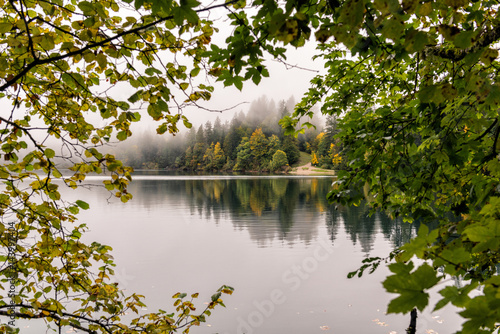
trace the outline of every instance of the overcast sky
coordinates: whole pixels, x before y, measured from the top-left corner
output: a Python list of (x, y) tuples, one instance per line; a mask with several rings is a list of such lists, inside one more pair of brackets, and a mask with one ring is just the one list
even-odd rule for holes
[[(287, 66), (277, 61), (269, 60), (267, 64), (270, 74), (269, 78), (263, 78), (258, 87), (250, 80), (244, 83), (243, 89), (241, 92), (234, 87), (224, 87), (222, 83), (216, 83), (214, 92), (211, 100), (202, 105), (210, 109), (223, 110), (243, 102), (249, 102), (233, 109), (219, 113), (213, 113), (193, 108), (184, 113), (196, 126), (209, 120), (214, 120), (218, 116), (223, 120), (230, 120), (236, 112), (242, 111), (247, 111), (251, 102), (264, 95), (273, 100), (277, 103), (282, 100), (287, 100), (293, 95), (298, 102), (309, 87), (309, 82), (323, 67), (322, 61), (318, 60), (313, 62), (312, 57), (315, 53), (314, 47), (311, 45), (297, 50), (292, 47), (289, 49), (287, 63), (289, 65), (301, 67), (301, 68)], [(306, 68), (310, 70), (300, 69)]]
[[(277, 103), (282, 100), (288, 100), (292, 95), (298, 102), (309, 87), (309, 81), (323, 69), (323, 63), (321, 59), (313, 61), (312, 57), (316, 54), (315, 48), (317, 44), (315, 38), (311, 35), (311, 41), (301, 48), (297, 49), (288, 45), (286, 64), (271, 59), (265, 63), (270, 73), (270, 77), (263, 79), (257, 87), (251, 80), (245, 81), (242, 92), (233, 87), (224, 87), (222, 83), (217, 83), (211, 100), (202, 106), (210, 109), (223, 110), (244, 102), (248, 103), (222, 113), (212, 113), (194, 108), (185, 112), (185, 114), (195, 126), (204, 123), (208, 120), (214, 120), (218, 116), (223, 120), (230, 120), (236, 112), (248, 110), (251, 102), (265, 95)], [(206, 18), (212, 20), (219, 29), (212, 38), (214, 44), (224, 47), (225, 40), (234, 28), (226, 18), (227, 13), (224, 9), (206, 13)], [(251, 17), (253, 9), (247, 8), (247, 14)]]

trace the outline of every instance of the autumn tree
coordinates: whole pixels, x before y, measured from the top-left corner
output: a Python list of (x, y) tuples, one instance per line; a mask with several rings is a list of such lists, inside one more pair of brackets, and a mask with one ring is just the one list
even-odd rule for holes
[(346, 167), (341, 164), (345, 161), (342, 157), (341, 152), (339, 147), (333, 143), (330, 143), (330, 148), (328, 152), (328, 157), (333, 168), (338, 170)]
[(215, 170), (221, 170), (223, 167), (226, 161), (226, 155), (225, 155), (220, 143), (218, 142), (217, 142), (214, 148), (214, 152), (213, 165)]
[(226, 157), (223, 151), (219, 142), (215, 143), (217, 144), (212, 143), (206, 150), (203, 157), (203, 169), (212, 170), (220, 170), (224, 165), (226, 161)]
[(255, 167), (259, 167), (264, 165), (268, 162), (269, 158), (269, 154), (268, 147), (269, 141), (265, 134), (263, 133), (261, 128), (257, 128), (252, 134), (249, 140), (249, 142), (251, 153), (254, 158), (254, 163)]
[(203, 169), (205, 169), (212, 170), (214, 166), (213, 167), (214, 153), (214, 147), (215, 145), (213, 143), (209, 146), (208, 146), (204, 153), (202, 162), (203, 164)]
[[(157, 2), (153, 1), (18, 1), (0, 1), (0, 97), (3, 102), (0, 136), (1, 148), (0, 180), (2, 184), (0, 199), (0, 241), (2, 245), (0, 313), (7, 321), (1, 321), (0, 332), (18, 332), (12, 319), (22, 318), (45, 322), (60, 332), (66, 327), (85, 332), (128, 333), (188, 331), (191, 326), (200, 324), (216, 305), (221, 304), (220, 295), (232, 291), (227, 287), (221, 288), (203, 309), (197, 310), (193, 303), (197, 296), (178, 293), (174, 296), (176, 308), (173, 312), (160, 311), (151, 313), (138, 312), (144, 305), (142, 297), (136, 294), (126, 295), (113, 277), (113, 262), (109, 247), (95, 242), (84, 242), (81, 237), (87, 226), (77, 220), (78, 211), (90, 209), (84, 201), (69, 202), (60, 196), (59, 187), (78, 188), (88, 173), (106, 173), (111, 176), (103, 184), (112, 194), (125, 202), (133, 197), (127, 190), (132, 170), (110, 153), (104, 153), (100, 147), (109, 142), (125, 140), (132, 135), (131, 124), (147, 116), (158, 122), (157, 133), (177, 133), (179, 121), (189, 128), (191, 123), (182, 115), (182, 109), (208, 99), (214, 89), (195, 79), (208, 62), (206, 54), (215, 26), (202, 14), (215, 10), (227, 13), (240, 7), (235, 1), (213, 3), (209, 8), (194, 0)], [(68, 166), (69, 174), (61, 171)], [(131, 312), (127, 319), (122, 315)]]

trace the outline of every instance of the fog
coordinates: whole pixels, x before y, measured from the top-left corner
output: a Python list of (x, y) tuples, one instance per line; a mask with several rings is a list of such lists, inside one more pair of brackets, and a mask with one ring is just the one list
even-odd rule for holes
[[(215, 120), (208, 119), (203, 123), (188, 130), (181, 131), (175, 135), (157, 135), (152, 129), (138, 129), (132, 137), (125, 141), (111, 143), (102, 148), (101, 152), (113, 154), (127, 165), (139, 169), (183, 168), (188, 148), (195, 150), (199, 142), (208, 145), (202, 149), (207, 150), (211, 143), (218, 143), (231, 160), (236, 161), (236, 145), (240, 144), (241, 136), (249, 137), (259, 127), (267, 137), (276, 136), (282, 140), (283, 130), (279, 124), (279, 120), (292, 112), (295, 104), (295, 99), (292, 95), (286, 100), (276, 101), (264, 95), (245, 105), (244, 110), (233, 112), (233, 119), (222, 121), (219, 113), (214, 114)], [(315, 138), (325, 125), (324, 120), (315, 113), (314, 118), (309, 120), (316, 128), (306, 129), (304, 134), (298, 135), (297, 149), (305, 150), (306, 144)]]
[[(242, 91), (234, 87), (224, 87), (223, 83), (212, 80), (213, 78), (207, 77), (204, 83), (213, 85), (215, 89), (210, 100), (197, 103), (203, 108), (189, 107), (184, 109), (183, 113), (195, 127), (204, 124), (209, 120), (213, 123), (218, 116), (222, 122), (231, 120), (236, 113), (248, 111), (252, 102), (264, 96), (275, 101), (288, 100), (292, 97), (298, 102), (307, 91), (310, 85), (310, 81), (323, 67), (322, 60), (312, 61), (315, 51), (310, 42), (306, 47), (298, 50), (292, 47), (289, 50), (287, 64), (273, 60), (269, 60), (265, 63), (269, 70), (270, 76), (265, 78), (256, 86), (251, 80), (244, 83)], [(143, 115), (141, 122), (133, 124), (132, 131), (143, 130), (155, 132), (155, 128), (158, 124), (147, 115)], [(183, 133), (187, 130), (182, 124), (179, 128)]]
[[(259, 85), (255, 85), (251, 80), (244, 83), (241, 91), (234, 87), (224, 87), (223, 82), (217, 82), (216, 78), (202, 74), (196, 78), (196, 85), (200, 84), (211, 85), (215, 88), (210, 101), (198, 101), (199, 107), (189, 106), (179, 110), (172, 105), (171, 113), (182, 112), (196, 128), (210, 120), (213, 124), (218, 116), (222, 124), (229, 121), (238, 113), (256, 113), (252, 117), (260, 121), (266, 113), (251, 103), (264, 97), (272, 101), (276, 104), (280, 101), (299, 101), (309, 87), (309, 81), (323, 69), (323, 61), (319, 60), (313, 61), (312, 59), (315, 54), (314, 42), (310, 42), (298, 50), (288, 45), (287, 60), (278, 60), (269, 58), (265, 63), (270, 74), (267, 78), (263, 77)], [(161, 123), (153, 121), (146, 111), (147, 104), (131, 106), (135, 110), (139, 110), (142, 116), (141, 121), (131, 125), (132, 135), (131, 140), (138, 137), (151, 136), (151, 141), (175, 140), (171, 134), (166, 133), (161, 137), (156, 134), (156, 128)], [(122, 82), (110, 88), (104, 83), (97, 87), (90, 87), (94, 93), (104, 96), (108, 94), (118, 100), (126, 100), (136, 91), (129, 85)], [(31, 122), (33, 136), (45, 145), (52, 147), (63, 156), (61, 149), (61, 141), (46, 135), (47, 124), (33, 116)], [(212, 17), (221, 30), (212, 38), (213, 43), (223, 47), (232, 27), (223, 19), (224, 11), (218, 11), (207, 15), (220, 15), (219, 19)], [(12, 107), (12, 102), (4, 98), (0, 100), (0, 106), (5, 114), (11, 114), (12, 119), (21, 119), (29, 113), (23, 105)], [(87, 121), (97, 127), (101, 127), (109, 124), (110, 120), (103, 120), (98, 113), (87, 112), (83, 114)], [(179, 125), (180, 135), (187, 134), (188, 130), (180, 121)], [(293, 112), (293, 107), (288, 103), (288, 110)], [(165, 61), (168, 61), (169, 54), (165, 54)], [(111, 151), (116, 144), (111, 144)], [(139, 68), (141, 64), (133, 64)], [(36, 127), (40, 127), (38, 131), (34, 131)], [(180, 101), (183, 96), (179, 96)]]

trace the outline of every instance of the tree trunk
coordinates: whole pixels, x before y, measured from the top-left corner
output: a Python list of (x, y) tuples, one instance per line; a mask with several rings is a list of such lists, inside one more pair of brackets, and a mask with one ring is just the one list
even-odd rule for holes
[(417, 310), (414, 308), (411, 312), (410, 314), (411, 318), (409, 327), (406, 329), (406, 333), (409, 334), (415, 334), (416, 332), (417, 313)]

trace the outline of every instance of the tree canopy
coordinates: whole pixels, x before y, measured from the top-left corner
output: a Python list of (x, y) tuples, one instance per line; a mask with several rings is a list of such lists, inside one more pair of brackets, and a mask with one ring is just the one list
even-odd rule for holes
[[(397, 296), (388, 305), (388, 313), (406, 313), (415, 308), (422, 310), (427, 306), (437, 310), (450, 303), (462, 309), (460, 313), (465, 320), (461, 333), (485, 333), (494, 331), (500, 320), (498, 273), (500, 239), (498, 234), (500, 205), (499, 120), (498, 43), (500, 28), (496, 2), (484, 1), (354, 1), (331, 2), (319, 12), (315, 36), (322, 43), (319, 47), (320, 55), (326, 62), (326, 73), (312, 80), (312, 87), (296, 108), (295, 117), (282, 121), (290, 129), (300, 116), (308, 115), (313, 104), (322, 102), (321, 111), (326, 114), (339, 116), (339, 139), (346, 151), (348, 170), (339, 172), (337, 181), (328, 198), (333, 202), (350, 205), (367, 199), (374, 211), (380, 209), (411, 222), (417, 220), (423, 224), (417, 237), (384, 258), (372, 258), (357, 272), (360, 276), (365, 268), (375, 268), (382, 261), (390, 262), (389, 267), (393, 274), (384, 281), (384, 288)], [(447, 286), (438, 289), (442, 298), (434, 305), (429, 305), (429, 291), (451, 275), (463, 277), (463, 287)], [(471, 294), (479, 286), (482, 292)]]
[[(340, 132), (337, 136), (343, 162), (347, 165), (329, 196), (334, 203), (357, 204), (366, 197), (374, 210), (381, 209), (410, 221), (417, 219), (424, 223), (417, 238), (387, 256), (392, 273), (383, 285), (398, 296), (388, 305), (388, 312), (407, 312), (428, 307), (428, 290), (444, 280), (445, 275), (461, 275), (465, 283), (462, 288), (447, 286), (439, 290), (443, 298), (433, 307), (438, 310), (449, 302), (463, 309), (463, 333), (492, 332), (500, 319), (499, 277), (496, 268), (499, 261), (500, 227), (499, 95), (497, 42), (500, 37), (497, 1), (436, 0), (296, 0), (214, 1), (208, 6), (195, 0), (123, 1), (10, 0), (0, 2), (0, 95), (4, 110), (0, 116), (1, 155), (0, 178), (3, 184), (0, 195), (3, 291), (16, 291), (1, 296), (0, 314), (46, 320), (60, 327), (69, 326), (88, 332), (124, 333), (185, 330), (203, 321), (213, 307), (222, 303), (220, 293), (231, 293), (230, 287), (222, 287), (213, 297), (207, 309), (194, 316), (194, 306), (183, 293), (175, 296), (176, 313), (161, 312), (142, 315), (126, 324), (121, 315), (142, 305), (140, 295), (124, 296), (112, 279), (110, 248), (96, 243), (86, 244), (80, 239), (86, 225), (76, 223), (78, 211), (89, 207), (84, 201), (66, 202), (57, 189), (62, 186), (77, 188), (89, 172), (111, 174), (103, 185), (123, 202), (133, 198), (127, 191), (131, 171), (112, 155), (100, 153), (99, 145), (131, 137), (130, 125), (147, 115), (159, 123), (157, 133), (176, 133), (179, 121), (191, 126), (182, 112), (187, 105), (197, 105), (210, 98), (215, 87), (205, 80), (206, 76), (241, 89), (246, 80), (257, 84), (269, 74), (264, 60), (273, 57), (285, 62), (288, 46), (303, 47), (308, 39), (318, 41), (318, 56), (324, 59), (326, 71), (312, 80), (310, 90), (297, 105), (294, 114), (283, 118), (282, 124), (291, 134), (302, 116), (313, 116), (313, 106), (320, 103), (322, 113), (338, 116)], [(218, 30), (213, 13), (228, 17), (233, 29), (223, 29), (225, 44), (216, 46), (211, 39)], [(468, 294), (480, 285), (483, 293), (472, 296)], [(1, 324), (1, 331), (16, 331), (7, 324)], [(63, 303), (68, 300), (77, 301), (80, 307)], [(374, 266), (385, 259), (369, 259)], [(438, 222), (435, 230), (426, 226)]]

